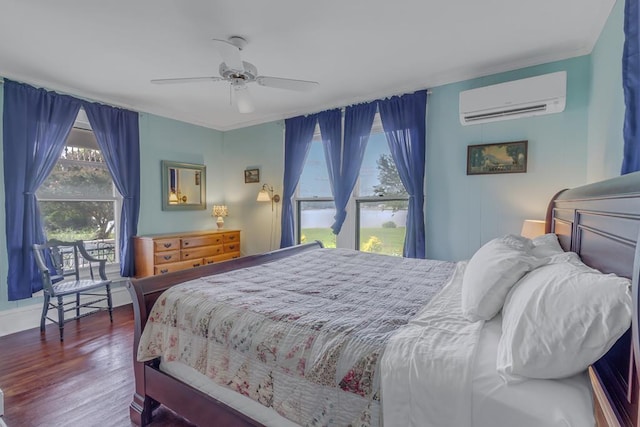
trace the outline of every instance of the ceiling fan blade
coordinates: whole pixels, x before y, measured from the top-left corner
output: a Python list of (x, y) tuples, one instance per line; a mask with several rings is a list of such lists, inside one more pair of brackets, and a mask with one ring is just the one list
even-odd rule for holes
[(238, 71), (244, 71), (244, 67), (243, 62), (240, 55), (240, 49), (233, 44), (227, 41), (219, 39), (213, 39), (216, 44), (218, 50), (223, 59), (223, 61), (227, 66), (229, 68)]
[(313, 81), (298, 80), (292, 79), (282, 78), (263, 76), (256, 77), (256, 82), (263, 86), (283, 89), (299, 91), (309, 91), (318, 86), (320, 83)]
[(151, 83), (156, 84), (176, 84), (183, 83), (208, 82), (214, 82), (224, 80), (220, 77), (211, 76), (213, 77), (199, 77), (177, 78), (159, 79), (155, 79), (151, 80)]
[(233, 82), (232, 85), (235, 101), (236, 106), (239, 112), (244, 114), (254, 112), (255, 108), (247, 87), (244, 83), (237, 83)]

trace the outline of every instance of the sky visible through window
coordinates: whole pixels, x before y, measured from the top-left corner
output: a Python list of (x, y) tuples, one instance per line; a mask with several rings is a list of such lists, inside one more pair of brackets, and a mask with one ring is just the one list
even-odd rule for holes
[[(299, 183), (299, 198), (325, 197), (332, 198), (325, 158), (321, 140), (313, 140)], [(374, 186), (379, 185), (377, 161), (382, 154), (390, 154), (387, 142), (384, 133), (375, 133), (370, 136), (365, 152), (359, 178), (360, 182), (358, 196), (374, 196)]]

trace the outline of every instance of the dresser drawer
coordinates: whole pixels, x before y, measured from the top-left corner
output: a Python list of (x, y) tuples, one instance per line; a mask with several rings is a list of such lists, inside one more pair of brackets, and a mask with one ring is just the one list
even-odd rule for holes
[(240, 233), (238, 232), (231, 232), (227, 233), (223, 233), (223, 239), (224, 243), (237, 242), (241, 241), (240, 240)]
[(204, 264), (206, 265), (228, 260), (237, 258), (241, 257), (239, 252), (234, 252), (236, 253), (227, 253), (220, 255), (215, 256), (207, 257), (204, 258)]
[(240, 248), (240, 243), (238, 242), (235, 242), (231, 243), (225, 243), (224, 246), (224, 251), (225, 253), (234, 252), (239, 252)]
[(196, 247), (188, 249), (183, 249), (181, 252), (181, 259), (186, 260), (200, 258), (207, 256), (211, 256), (221, 254), (223, 253), (223, 245), (216, 245), (214, 246), (208, 246)]
[(199, 259), (184, 261), (177, 262), (160, 265), (154, 267), (154, 275), (164, 274), (177, 271), (188, 269), (196, 267), (203, 265), (203, 259), (199, 257)]
[(154, 264), (163, 264), (180, 261), (181, 260), (180, 255), (180, 250), (173, 250), (175, 251), (170, 251), (158, 252), (154, 254)]
[(158, 239), (154, 240), (154, 251), (157, 252), (175, 250), (180, 250), (180, 238), (169, 238), (167, 239)]
[(189, 237), (182, 237), (182, 249), (195, 247), (216, 245), (221, 244), (223, 241), (222, 237), (220, 234), (208, 235)]

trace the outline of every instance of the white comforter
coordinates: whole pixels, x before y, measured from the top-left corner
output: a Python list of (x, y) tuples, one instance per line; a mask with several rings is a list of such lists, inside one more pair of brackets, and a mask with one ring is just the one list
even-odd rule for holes
[(475, 353), (483, 322), (468, 323), (462, 316), (460, 290), (465, 263), (459, 263), (450, 282), (424, 309), (390, 339), (381, 362), (383, 419), (385, 427), (428, 427), (447, 426), (466, 427), (471, 426), (471, 406), (473, 365)]

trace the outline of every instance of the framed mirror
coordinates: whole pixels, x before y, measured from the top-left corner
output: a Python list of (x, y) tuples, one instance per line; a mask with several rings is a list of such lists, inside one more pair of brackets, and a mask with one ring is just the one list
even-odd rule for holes
[(202, 210), (206, 209), (206, 166), (195, 164), (183, 163), (161, 160), (162, 180), (162, 210)]

